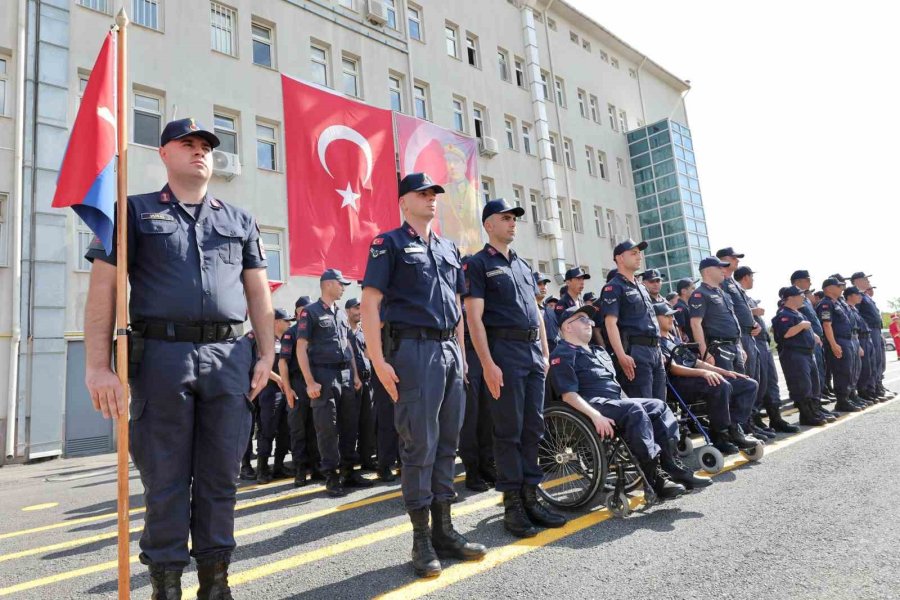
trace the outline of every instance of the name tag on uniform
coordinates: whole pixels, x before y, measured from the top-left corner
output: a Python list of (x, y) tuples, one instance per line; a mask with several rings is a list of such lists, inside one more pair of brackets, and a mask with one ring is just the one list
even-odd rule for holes
[(710, 296), (710, 298), (709, 298), (713, 303), (720, 304), (723, 302), (722, 298), (717, 296)]
[(636, 290), (632, 290), (630, 289), (625, 291), (626, 295), (631, 296), (638, 296), (641, 294)]
[(404, 252), (408, 254), (419, 253), (424, 253), (426, 249), (420, 246), (408, 246), (404, 248)]
[(332, 323), (332, 320), (330, 316), (326, 315), (319, 317), (318, 322), (319, 326), (322, 327), (330, 327)]
[(164, 213), (141, 213), (141, 220), (156, 220), (175, 221), (174, 217), (168, 214)]
[(486, 273), (486, 277), (492, 277), (505, 274), (505, 272), (501, 269), (494, 269), (496, 270), (489, 271)]

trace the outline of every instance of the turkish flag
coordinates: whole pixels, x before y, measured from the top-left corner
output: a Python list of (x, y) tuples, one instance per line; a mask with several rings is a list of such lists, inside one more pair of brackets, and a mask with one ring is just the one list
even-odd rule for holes
[(327, 268), (339, 269), (349, 279), (363, 279), (371, 240), (379, 233), (399, 226), (398, 192), (391, 111), (378, 109), (282, 75), (285, 133), (288, 217), (290, 240), (290, 275), (318, 276)]

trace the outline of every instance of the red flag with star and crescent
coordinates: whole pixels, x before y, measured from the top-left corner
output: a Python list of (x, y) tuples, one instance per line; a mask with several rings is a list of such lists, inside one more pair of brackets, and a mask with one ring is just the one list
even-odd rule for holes
[(398, 192), (391, 112), (368, 105), (282, 75), (286, 157), (288, 220), (290, 239), (290, 275), (318, 276), (327, 268), (339, 269), (349, 279), (363, 279), (371, 241), (379, 233), (399, 226)]

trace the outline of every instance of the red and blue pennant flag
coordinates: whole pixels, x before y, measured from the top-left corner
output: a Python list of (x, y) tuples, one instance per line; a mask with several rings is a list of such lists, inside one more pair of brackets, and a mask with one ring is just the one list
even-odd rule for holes
[(107, 255), (111, 254), (113, 246), (114, 215), (116, 198), (116, 174), (117, 130), (115, 89), (116, 77), (116, 39), (111, 31), (105, 39), (87, 84), (72, 130), (62, 165), (52, 206), (58, 208), (70, 206), (93, 232), (102, 243)]

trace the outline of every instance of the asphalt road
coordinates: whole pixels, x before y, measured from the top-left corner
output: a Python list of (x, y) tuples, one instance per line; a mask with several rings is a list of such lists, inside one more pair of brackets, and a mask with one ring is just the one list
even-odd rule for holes
[[(518, 541), (503, 532), (498, 493), (471, 494), (459, 483), (462, 501), (453, 508), (458, 529), (490, 548), (489, 556), (480, 563), (447, 563), (442, 577), (422, 582), (414, 579), (408, 562), (411, 537), (396, 485), (380, 485), (339, 500), (328, 499), (318, 485), (296, 490), (285, 480), (262, 487), (244, 485), (239, 492), (236, 524), (238, 544), (230, 577), (236, 598), (367, 598), (381, 594), (391, 597), (497, 598), (504, 597), (703, 599), (900, 598), (900, 477), (900, 398), (833, 424), (770, 442), (762, 462), (750, 464), (732, 459), (710, 488), (617, 520), (603, 510), (569, 513), (572, 520), (565, 529), (547, 531), (532, 540)], [(21, 598), (116, 598), (115, 480), (112, 455), (0, 468), (0, 595)], [(132, 556), (136, 558), (143, 513), (140, 481), (132, 470)], [(149, 598), (149, 584), (143, 565), (132, 563), (133, 598)], [(891, 354), (888, 364), (887, 387), (900, 390), (900, 365)], [(185, 589), (196, 585), (196, 573), (190, 569), (184, 576)]]

